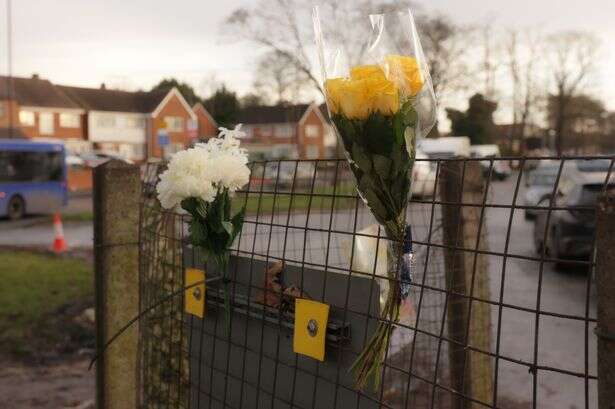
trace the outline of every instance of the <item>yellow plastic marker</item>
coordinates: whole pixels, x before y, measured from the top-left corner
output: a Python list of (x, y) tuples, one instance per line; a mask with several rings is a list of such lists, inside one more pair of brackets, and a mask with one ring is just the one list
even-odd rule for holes
[(329, 312), (329, 305), (310, 300), (304, 299), (296, 298), (295, 305), (295, 318), (293, 348), (294, 352), (311, 357), (320, 361), (324, 361), (325, 349), (325, 341)]
[(205, 278), (205, 271), (194, 268), (189, 268), (185, 270), (185, 286), (187, 287), (199, 282), (203, 282), (186, 290), (184, 296), (185, 302), (185, 312), (200, 317), (198, 318), (203, 318), (205, 311), (205, 301), (206, 287), (204, 282)]

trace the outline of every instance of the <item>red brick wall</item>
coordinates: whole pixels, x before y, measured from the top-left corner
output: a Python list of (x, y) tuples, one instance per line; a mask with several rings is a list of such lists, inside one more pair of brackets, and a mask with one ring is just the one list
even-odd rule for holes
[(68, 188), (71, 192), (80, 191), (90, 191), (92, 188), (92, 169), (87, 167), (83, 167), (68, 167), (67, 174), (67, 180)]
[[(8, 127), (12, 126), (16, 128), (19, 127), (18, 115), (19, 107), (16, 101), (2, 100), (0, 102), (3, 107), (3, 113), (0, 117), (0, 127)], [(12, 116), (12, 122), (10, 119)]]
[(276, 131), (275, 127), (280, 124), (264, 124), (260, 125), (252, 125), (252, 137), (245, 141), (251, 143), (256, 143), (268, 145), (285, 144), (292, 144), (296, 143), (297, 131), (295, 126), (293, 130), (293, 135), (289, 137), (282, 137), (276, 136)]
[[(325, 131), (324, 124), (320, 116), (316, 113), (314, 109), (310, 109), (310, 110), (306, 117), (299, 127), (298, 137), (299, 151), (300, 158), (307, 159), (307, 146), (314, 146), (318, 148), (318, 158), (323, 158), (325, 155), (325, 146), (324, 141)], [(316, 137), (306, 137), (306, 128), (308, 125), (317, 127), (318, 131)]]
[(182, 132), (168, 132), (170, 141), (172, 143), (181, 143), (185, 147), (189, 146), (192, 141), (187, 128), (188, 122), (191, 118), (190, 113), (176, 95), (172, 95), (156, 117), (152, 118), (152, 125), (150, 131), (150, 140), (148, 146), (148, 157), (162, 157), (162, 150), (158, 143), (158, 130), (166, 127), (164, 120), (165, 116), (178, 116), (184, 118), (184, 128)]
[(39, 131), (39, 112), (34, 111), (35, 123), (33, 126), (24, 126), (19, 121), (19, 115), (20, 107), (16, 101), (2, 101), (4, 108), (4, 114), (0, 118), (0, 127), (10, 127), (9, 113), (11, 114), (13, 127), (21, 129), (25, 135), (31, 138), (44, 137), (49, 137), (66, 139), (71, 138), (86, 139), (85, 125), (85, 115), (80, 113), (80, 120), (79, 127), (75, 128), (68, 128), (60, 127), (60, 120), (59, 120), (61, 109), (54, 111), (48, 111), (53, 113), (54, 121), (54, 130), (53, 134), (47, 135), (41, 135)]
[(198, 133), (199, 138), (206, 138), (217, 135), (218, 131), (217, 129), (217, 125), (213, 122), (211, 117), (203, 111), (203, 109), (198, 105), (194, 111), (197, 117)]

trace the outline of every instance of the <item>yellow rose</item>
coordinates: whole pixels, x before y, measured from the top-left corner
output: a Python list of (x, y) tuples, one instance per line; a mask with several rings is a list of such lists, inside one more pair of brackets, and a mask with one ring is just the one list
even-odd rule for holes
[[(356, 67), (351, 70), (351, 79), (345, 79), (339, 78), (330, 79), (325, 82), (325, 91), (329, 108), (333, 114), (341, 114), (350, 119), (364, 119), (372, 112), (379, 112), (385, 115), (391, 115), (399, 110), (399, 93), (395, 84), (385, 78), (382, 71), (371, 70), (371, 76), (367, 70), (357, 72)], [(353, 75), (356, 79), (352, 79)]]
[(366, 80), (346, 80), (341, 89), (339, 103), (340, 113), (347, 118), (352, 119), (362, 119), (367, 117), (371, 109), (370, 97), (366, 83)]
[(381, 79), (373, 77), (365, 80), (368, 94), (370, 99), (370, 110), (373, 111), (382, 113), (384, 115), (391, 115), (395, 113), (399, 110), (399, 96), (398, 87), (393, 82), (386, 80), (384, 77)]
[(369, 78), (385, 79), (385, 73), (379, 65), (366, 65), (362, 66), (356, 66), (350, 69), (350, 76), (351, 80), (357, 80)]
[(347, 81), (342, 78), (333, 78), (325, 81), (325, 93), (327, 101), (327, 105), (333, 114), (337, 114), (341, 112), (340, 107), (340, 101), (341, 97), (342, 89)]
[(417, 61), (414, 57), (395, 55), (389, 55), (385, 57), (385, 68), (388, 73), (388, 78), (397, 84), (402, 91), (402, 93), (408, 96), (414, 96), (419, 93), (424, 83), (424, 79)]

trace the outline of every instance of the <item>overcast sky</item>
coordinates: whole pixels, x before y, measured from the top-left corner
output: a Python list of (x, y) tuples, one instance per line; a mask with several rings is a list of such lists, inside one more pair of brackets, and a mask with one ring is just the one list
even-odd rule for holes
[[(191, 83), (201, 92), (207, 91), (213, 77), (242, 93), (248, 91), (252, 83), (251, 64), (258, 51), (246, 44), (224, 42), (220, 35), (220, 24), (231, 11), (239, 6), (253, 4), (251, 0), (129, 0), (86, 1), (82, 0), (13, 0), (13, 75), (30, 76), (34, 71), (58, 84), (97, 86), (101, 83), (133, 89), (150, 87), (164, 77), (173, 76)], [(615, 0), (436, 0), (415, 2), (428, 10), (443, 11), (459, 23), (477, 23), (491, 21), (498, 25), (516, 27), (541, 27), (543, 31), (566, 29), (581, 29), (595, 32), (603, 41), (603, 59), (593, 92), (601, 96), (611, 109), (615, 109)], [(4, 74), (7, 70), (6, 45), (6, 0), (0, 0), (0, 65)]]

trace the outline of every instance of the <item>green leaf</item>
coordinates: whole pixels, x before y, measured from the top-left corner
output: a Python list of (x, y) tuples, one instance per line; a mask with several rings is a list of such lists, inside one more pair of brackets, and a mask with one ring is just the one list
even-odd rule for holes
[(200, 217), (205, 218), (207, 217), (208, 210), (208, 206), (206, 202), (205, 202), (201, 199), (196, 199), (197, 201), (196, 211)]
[(376, 184), (370, 174), (364, 174), (358, 184), (358, 188), (361, 195), (366, 201), (372, 212), (378, 221), (385, 220), (387, 219), (388, 211), (386, 205), (381, 198), (381, 192), (379, 192)]
[(190, 224), (189, 230), (192, 243), (196, 246), (202, 246), (205, 241), (206, 241), (207, 237), (207, 230), (205, 226), (196, 219), (193, 219)]
[(181, 201), (180, 206), (189, 213), (193, 215), (197, 213), (196, 209), (198, 204), (197, 199), (193, 197), (191, 197), (185, 199)]
[(233, 216), (232, 221), (234, 228), (233, 232), (231, 236), (229, 246), (233, 244), (232, 243), (235, 239), (237, 235), (241, 232), (244, 220), (245, 212), (245, 207), (242, 208), (242, 209)]
[(385, 179), (389, 179), (392, 165), (392, 160), (387, 157), (379, 155), (373, 155), (372, 160), (373, 162), (374, 170), (380, 178)]
[(356, 132), (354, 127), (352, 121), (345, 118), (340, 115), (334, 115), (332, 118), (337, 133), (341, 138), (346, 150), (350, 151), (354, 140)]
[(368, 172), (371, 170), (372, 164), (370, 159), (368, 155), (364, 152), (362, 148), (357, 142), (352, 145), (351, 158), (355, 162), (356, 166), (360, 168), (364, 172)]
[(372, 113), (364, 122), (363, 127), (363, 131), (356, 137), (365, 148), (366, 152), (373, 154), (380, 154), (386, 156), (390, 155), (396, 143), (392, 116), (385, 116), (379, 113)]
[(415, 132), (414, 128), (410, 127), (407, 127), (404, 134), (405, 139), (405, 143), (406, 149), (411, 157), (414, 157), (415, 153), (414, 148), (415, 150)]
[(400, 113), (396, 113), (393, 118), (393, 124), (396, 144), (401, 147), (404, 143), (404, 131), (406, 127), (403, 120), (403, 114)]
[(233, 232), (233, 223), (232, 223), (229, 221), (222, 221), (221, 223), (224, 229), (228, 234), (230, 236), (232, 236)]
[(403, 108), (399, 111), (402, 113), (404, 122), (407, 126), (415, 126), (418, 120), (418, 115), (414, 107), (411, 102), (407, 102), (401, 107)]
[(225, 188), (223, 197), (224, 203), (224, 219), (229, 219), (231, 216), (231, 200), (229, 194), (228, 189), (226, 189)]

